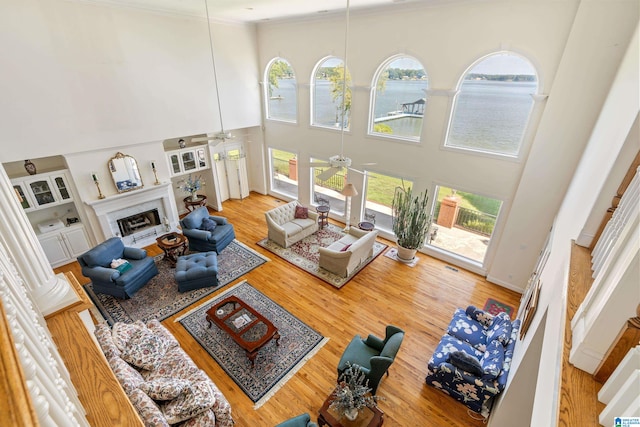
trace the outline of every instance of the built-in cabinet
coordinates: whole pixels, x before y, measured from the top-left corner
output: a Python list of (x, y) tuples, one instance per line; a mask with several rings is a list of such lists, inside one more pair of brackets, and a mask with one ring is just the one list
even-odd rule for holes
[(80, 224), (74, 224), (67, 227), (37, 235), (38, 239), (52, 267), (60, 266), (75, 260), (77, 256), (89, 250), (89, 240), (84, 225)]
[(166, 152), (171, 176), (175, 176), (190, 173), (209, 168), (207, 156), (207, 146), (202, 146), (200, 147), (190, 148)]
[(26, 212), (49, 207), (60, 204), (72, 202), (73, 198), (68, 183), (68, 178), (64, 172), (57, 171), (45, 174), (32, 175), (28, 177), (24, 177), (12, 179), (11, 181), (19, 201)]

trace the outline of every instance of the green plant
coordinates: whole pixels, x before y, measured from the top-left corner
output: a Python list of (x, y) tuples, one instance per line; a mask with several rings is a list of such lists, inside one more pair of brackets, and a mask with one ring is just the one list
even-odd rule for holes
[(427, 212), (428, 198), (426, 190), (418, 195), (414, 197), (412, 193), (412, 188), (405, 189), (402, 187), (397, 187), (395, 191), (392, 206), (392, 227), (397, 239), (398, 246), (408, 249), (420, 249), (424, 244), (427, 233), (431, 224), (431, 217)]
[(368, 380), (366, 380), (365, 375), (357, 364), (353, 364), (348, 363), (347, 367), (339, 377), (338, 384), (336, 388), (332, 394), (333, 398), (331, 402), (330, 407), (342, 415), (352, 410), (359, 410), (365, 407), (374, 407), (377, 397), (370, 394), (371, 390), (368, 386)]

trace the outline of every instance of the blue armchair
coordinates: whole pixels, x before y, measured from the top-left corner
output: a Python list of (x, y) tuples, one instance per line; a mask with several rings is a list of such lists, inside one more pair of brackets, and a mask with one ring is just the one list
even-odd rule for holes
[[(81, 255), (77, 259), (81, 267), (82, 274), (92, 281), (94, 291), (111, 295), (121, 299), (128, 299), (159, 272), (153, 258), (147, 256), (146, 250), (132, 247), (125, 247), (121, 239), (117, 237), (113, 237), (100, 244)], [(122, 259), (128, 261), (129, 267), (119, 269), (111, 267), (112, 260)]]
[(475, 412), (487, 417), (496, 396), (505, 388), (520, 326), (520, 319), (512, 322), (504, 312), (494, 316), (470, 305), (466, 310), (457, 309), (449, 326), (448, 331), (442, 338), (428, 364), (426, 383), (442, 391), (462, 403)]
[(292, 418), (276, 425), (275, 427), (317, 427), (317, 424), (311, 421), (309, 413), (305, 413)]
[(386, 327), (385, 339), (382, 339), (370, 334), (366, 339), (362, 339), (358, 334), (354, 337), (345, 350), (338, 365), (338, 378), (346, 370), (349, 365), (358, 365), (363, 372), (373, 395), (375, 395), (382, 376), (387, 373), (390, 366), (394, 361), (404, 337), (404, 331), (397, 327), (390, 325)]
[(235, 239), (235, 231), (233, 225), (229, 224), (226, 218), (210, 215), (206, 207), (199, 207), (180, 220), (182, 232), (188, 239), (189, 243), (189, 249), (193, 251), (203, 252), (214, 251), (218, 254), (232, 241)]

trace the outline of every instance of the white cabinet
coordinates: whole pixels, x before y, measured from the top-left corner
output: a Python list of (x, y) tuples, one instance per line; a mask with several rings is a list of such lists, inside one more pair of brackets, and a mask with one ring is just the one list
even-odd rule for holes
[(185, 149), (167, 152), (167, 157), (171, 176), (176, 176), (191, 173), (200, 170), (209, 168), (207, 157), (207, 149), (205, 145), (201, 147)]
[(38, 235), (38, 239), (52, 267), (56, 267), (74, 261), (76, 257), (90, 249), (89, 242), (84, 226), (81, 224), (75, 224), (68, 227), (58, 230)]
[(16, 178), (11, 181), (19, 201), (26, 212), (73, 201), (72, 194), (68, 184), (68, 180), (66, 174), (62, 171), (58, 171), (34, 175), (27, 177)]

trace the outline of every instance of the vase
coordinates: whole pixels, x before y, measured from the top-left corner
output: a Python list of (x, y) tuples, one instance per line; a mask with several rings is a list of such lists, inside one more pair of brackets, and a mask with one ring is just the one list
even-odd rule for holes
[(35, 175), (37, 173), (35, 164), (33, 163), (29, 160), (25, 160), (24, 166), (26, 171), (31, 175)]
[(349, 408), (351, 409), (346, 410), (344, 414), (345, 418), (346, 418), (350, 421), (354, 421), (358, 416), (359, 412), (358, 409), (354, 408)]
[(198, 195), (196, 193), (192, 193), (191, 196), (191, 201), (194, 202), (198, 201)]

